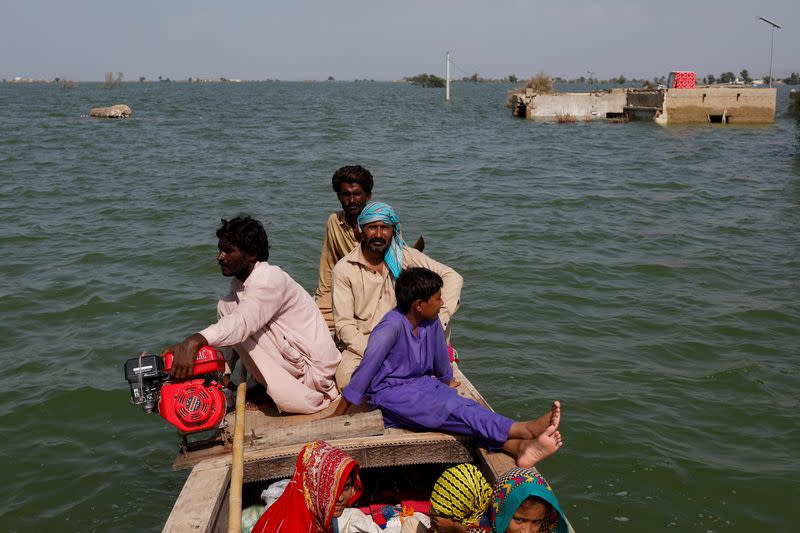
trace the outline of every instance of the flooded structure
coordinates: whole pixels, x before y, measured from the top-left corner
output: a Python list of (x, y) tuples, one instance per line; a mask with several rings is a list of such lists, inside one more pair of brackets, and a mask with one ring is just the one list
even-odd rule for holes
[(548, 119), (561, 121), (565, 117), (571, 117), (571, 121), (580, 120), (611, 119), (623, 121), (636, 120), (652, 120), (661, 125), (702, 123), (743, 124), (761, 124), (774, 123), (777, 90), (773, 88), (758, 88), (732, 85), (728, 86), (714, 85), (689, 88), (646, 89), (621, 88), (585, 93), (560, 93), (538, 94), (531, 89), (522, 89), (511, 94), (509, 100), (513, 115), (528, 119)]

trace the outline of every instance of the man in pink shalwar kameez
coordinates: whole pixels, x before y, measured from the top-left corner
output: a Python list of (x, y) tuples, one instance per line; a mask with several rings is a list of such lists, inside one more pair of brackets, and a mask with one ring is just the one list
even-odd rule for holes
[(173, 374), (180, 379), (190, 373), (198, 348), (206, 344), (219, 347), (234, 347), (249, 373), (264, 386), (280, 411), (292, 413), (312, 413), (326, 408), (339, 394), (333, 377), (341, 358), (320, 312), (310, 295), (287, 274), (279, 268), (268, 263), (268, 240), (262, 224), (248, 217), (242, 216), (223, 223), (217, 232), (219, 239), (218, 261), (225, 276), (232, 276), (231, 291), (218, 304), (218, 322), (187, 338), (181, 344), (165, 349), (174, 353)]

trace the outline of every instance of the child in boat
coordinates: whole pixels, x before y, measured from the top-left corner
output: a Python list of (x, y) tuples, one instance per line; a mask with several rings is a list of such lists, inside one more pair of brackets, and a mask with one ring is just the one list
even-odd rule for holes
[(299, 454), (294, 474), (280, 498), (264, 512), (252, 529), (253, 533), (330, 533), (334, 531), (333, 520), (343, 514), (346, 507), (352, 505), (362, 493), (362, 486), (358, 474), (359, 464), (343, 451), (323, 441), (315, 441), (307, 444)]
[(433, 530), (439, 533), (465, 533), (471, 531), (490, 531), (487, 510), (492, 492), (492, 488), (475, 465), (464, 463), (446, 469), (437, 480), (433, 487), (430, 499), (430, 517)]
[(558, 450), (563, 442), (557, 429), (560, 419), (560, 403), (554, 402), (551, 411), (534, 420), (519, 422), (498, 414), (472, 400), (461, 397), (451, 385), (453, 378), (444, 331), (437, 316), (442, 304), (441, 289), (444, 283), (439, 275), (425, 268), (408, 268), (398, 276), (395, 286), (397, 307), (385, 315), (371, 333), (363, 360), (353, 375), (351, 382), (342, 392), (343, 397), (333, 415), (344, 414), (350, 404), (359, 404), (367, 398), (372, 407), (378, 407), (383, 411), (385, 426), (437, 430), (472, 436), (492, 449), (502, 449), (515, 457), (518, 466), (529, 467)]
[(512, 469), (500, 478), (492, 489), (474, 465), (463, 464), (446, 470), (435, 484), (431, 497), (431, 520), (434, 531), (438, 533), (567, 533), (569, 529), (558, 502), (550, 486), (535, 469), (521, 468)]
[(568, 533), (569, 527), (551, 487), (534, 468), (513, 468), (496, 481), (488, 511), (493, 533)]

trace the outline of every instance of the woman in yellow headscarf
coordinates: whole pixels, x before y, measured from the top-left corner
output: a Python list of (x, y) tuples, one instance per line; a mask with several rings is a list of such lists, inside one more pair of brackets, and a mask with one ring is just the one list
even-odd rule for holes
[(490, 527), (485, 515), (493, 490), (479, 470), (473, 464), (460, 464), (444, 471), (435, 484), (431, 496), (431, 521), (435, 532), (478, 532), (491, 531)]

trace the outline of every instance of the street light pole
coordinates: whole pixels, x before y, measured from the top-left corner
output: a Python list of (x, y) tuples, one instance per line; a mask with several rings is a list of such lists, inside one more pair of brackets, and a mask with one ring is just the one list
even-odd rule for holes
[(771, 40), (770, 57), (769, 80), (769, 87), (772, 87), (773, 80), (772, 76), (773, 56), (774, 34), (775, 29), (781, 29), (780, 26), (762, 17), (758, 17), (758, 19), (768, 24), (772, 27), (771, 30)]

